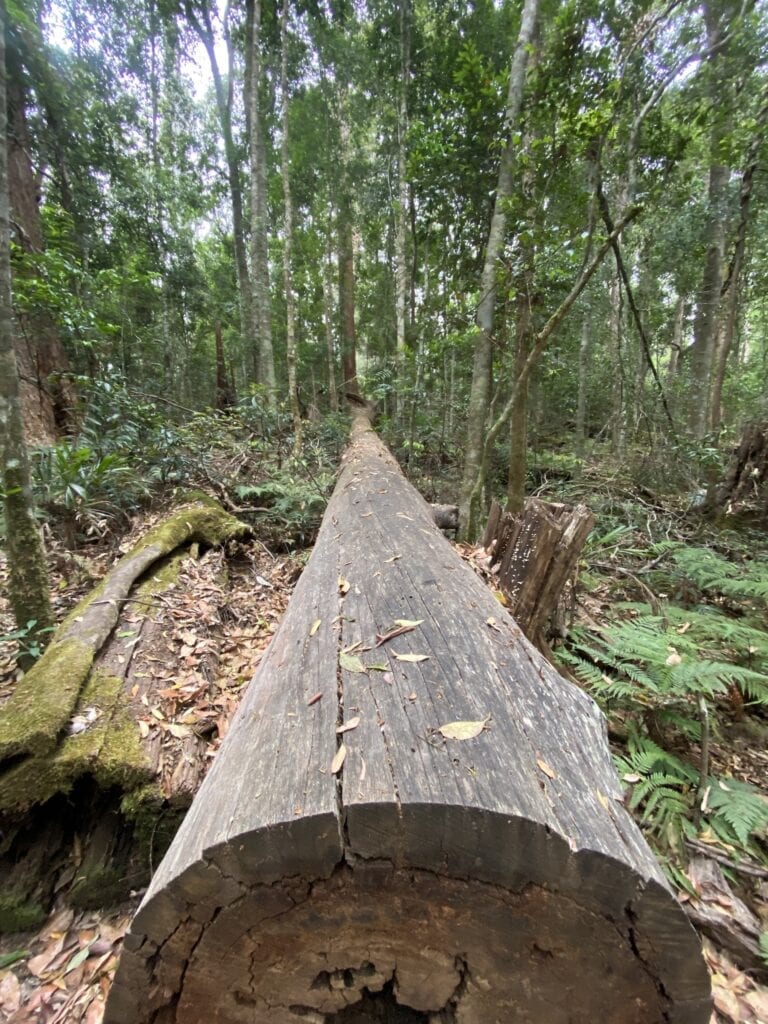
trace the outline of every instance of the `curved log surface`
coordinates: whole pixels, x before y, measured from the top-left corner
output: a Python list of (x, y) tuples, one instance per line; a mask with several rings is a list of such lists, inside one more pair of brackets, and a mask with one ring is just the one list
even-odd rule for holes
[[(429, 507), (405, 480), (394, 460), (361, 416), (311, 558), (218, 757), (157, 873), (132, 926), (108, 1004), (105, 1024), (329, 1024), (353, 1021), (564, 1024), (704, 1024), (709, 1018), (709, 982), (695, 934), (624, 806), (606, 742), (602, 717), (592, 700), (553, 670), (436, 529)], [(446, 739), (438, 728), (454, 721), (485, 723), (474, 738)]]

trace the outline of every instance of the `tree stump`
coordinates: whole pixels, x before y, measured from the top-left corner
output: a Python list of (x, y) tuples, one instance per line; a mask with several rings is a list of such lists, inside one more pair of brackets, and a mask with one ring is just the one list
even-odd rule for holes
[(543, 502), (535, 498), (527, 498), (521, 514), (503, 514), (499, 505), (494, 501), (483, 539), (483, 546), (492, 551), (491, 568), (498, 566), (498, 580), (501, 591), (509, 601), (510, 612), (527, 637), (543, 652), (547, 652), (551, 622), (557, 611), (563, 589), (573, 573), (581, 551), (594, 522), (594, 517), (586, 506)]
[(428, 505), (409, 484), (364, 417), (357, 416), (336, 490), (326, 512), (315, 549), (224, 744), (141, 905), (128, 936), (106, 1011), (105, 1024), (341, 1024), (352, 1021), (566, 1024), (704, 1024), (709, 1018), (709, 984), (696, 936), (626, 809), (608, 750), (601, 714), (588, 696), (558, 676), (438, 531)]
[(710, 487), (700, 509), (703, 513), (714, 514), (725, 512), (731, 514), (744, 511), (754, 513), (761, 519), (768, 518), (768, 423), (753, 423), (745, 426), (740, 442), (733, 452), (722, 481)]

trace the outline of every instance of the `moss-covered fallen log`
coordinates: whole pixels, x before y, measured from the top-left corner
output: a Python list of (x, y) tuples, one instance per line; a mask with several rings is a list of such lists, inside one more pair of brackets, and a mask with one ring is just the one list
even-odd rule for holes
[[(67, 877), (67, 860), (79, 863), (72, 896), (84, 904), (86, 891), (108, 903), (115, 893), (103, 880), (124, 873), (119, 898), (124, 898), (132, 886), (144, 885), (152, 849), (165, 849), (163, 818), (169, 816), (168, 807), (187, 807), (206, 765), (206, 740), (185, 727), (167, 726), (185, 735), (169, 750), (160, 748), (161, 739), (137, 720), (143, 691), (131, 671), (146, 651), (162, 652), (161, 635), (167, 632), (168, 588), (174, 586), (191, 545), (216, 546), (249, 530), (210, 500), (200, 500), (180, 508), (148, 532), (115, 566), (94, 592), (80, 602), (58, 630), (46, 652), (22, 680), (0, 712), (0, 875), (4, 879), (0, 900), (0, 931), (24, 930), (47, 912), (47, 902), (59, 877)], [(135, 858), (131, 845), (133, 833), (149, 835), (149, 851), (139, 852), (140, 871), (128, 878), (126, 864)], [(111, 845), (98, 821), (121, 822)], [(176, 770), (172, 786), (166, 785), (162, 774), (169, 763)], [(149, 716), (152, 705), (147, 697), (143, 711)]]
[(208, 544), (219, 544), (232, 537), (244, 534), (248, 529), (212, 501), (201, 501), (183, 507), (149, 531), (117, 564), (95, 590), (77, 605), (56, 632), (44, 654), (25, 675), (10, 699), (0, 710), (0, 772), (4, 762), (24, 754), (38, 755), (51, 750), (56, 746), (86, 684), (95, 658), (117, 623), (122, 605), (137, 580), (155, 565), (182, 546), (195, 541)]
[(212, 769), (156, 875), (131, 928), (108, 1004), (106, 1024), (329, 1024), (380, 1020), (449, 1024), (594, 1024), (705, 1024), (709, 1017), (709, 984), (696, 937), (624, 804), (609, 754), (601, 715), (589, 697), (557, 675), (436, 529), (428, 508), (364, 420), (358, 417), (341, 475), (308, 565)]

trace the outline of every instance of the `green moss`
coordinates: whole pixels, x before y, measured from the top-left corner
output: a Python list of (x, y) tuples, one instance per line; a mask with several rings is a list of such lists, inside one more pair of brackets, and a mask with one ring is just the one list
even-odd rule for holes
[(178, 581), (183, 563), (190, 554), (186, 548), (183, 552), (175, 553), (164, 559), (154, 566), (136, 588), (136, 595), (141, 599), (148, 599), (166, 590)]
[(126, 557), (130, 557), (149, 546), (157, 544), (161, 553), (167, 553), (182, 545), (192, 541), (198, 541), (213, 546), (222, 544), (232, 538), (250, 533), (250, 528), (229, 514), (217, 503), (206, 496), (206, 501), (199, 500), (194, 504), (183, 507), (154, 527), (140, 540)]
[(43, 803), (56, 794), (69, 792), (77, 779), (86, 774), (92, 775), (103, 789), (115, 785), (127, 790), (144, 784), (153, 777), (152, 769), (141, 745), (138, 730), (122, 703), (122, 680), (94, 672), (81, 693), (80, 708), (95, 708), (100, 716), (82, 732), (65, 738), (54, 752), (23, 759), (13, 765), (0, 776), (0, 812), (21, 812), (32, 806)]
[(94, 650), (74, 636), (52, 643), (43, 655), (27, 673), (17, 687), (12, 697), (0, 711), (0, 759), (6, 759), (22, 753), (42, 754), (55, 746), (58, 736), (72, 713), (83, 685), (88, 677), (94, 658)]
[(174, 493), (174, 497), (179, 503), (188, 504), (198, 504), (205, 505), (212, 508), (221, 509), (220, 503), (210, 495), (203, 491), (198, 489), (191, 488), (189, 489), (177, 489)]
[(32, 930), (38, 927), (46, 918), (46, 912), (42, 905), (26, 896), (12, 892), (0, 892), (0, 933), (12, 933)]
[(125, 794), (121, 802), (121, 812), (133, 825), (134, 837), (149, 863), (157, 863), (169, 846), (184, 817), (185, 811), (169, 808), (157, 785), (146, 785)]
[[(25, 753), (37, 757), (54, 748), (61, 733), (72, 714), (97, 652), (78, 636), (67, 635), (83, 618), (90, 606), (102, 596), (106, 584), (105, 579), (72, 610), (59, 628), (46, 652), (24, 677), (11, 698), (0, 711), (0, 761)], [(180, 509), (149, 531), (122, 560), (121, 564), (146, 548), (156, 544), (158, 559), (193, 540), (215, 545), (248, 532), (248, 527), (231, 516), (206, 495), (194, 504)]]
[(86, 873), (76, 877), (67, 895), (67, 902), (73, 907), (85, 910), (91, 910), (114, 905), (125, 899), (128, 895), (125, 879), (121, 878), (121, 873), (118, 869), (101, 866), (90, 868)]

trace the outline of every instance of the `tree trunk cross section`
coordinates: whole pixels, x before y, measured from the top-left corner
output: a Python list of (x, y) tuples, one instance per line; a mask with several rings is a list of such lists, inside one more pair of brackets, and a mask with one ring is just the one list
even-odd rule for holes
[[(705, 1023), (709, 1018), (709, 984), (695, 935), (621, 800), (599, 712), (590, 698), (555, 673), (435, 527), (429, 507), (406, 480), (363, 416), (357, 416), (341, 474), (311, 558), (217, 758), (160, 868), (132, 925), (107, 1008), (105, 1024), (327, 1024), (371, 1020), (469, 1024)], [(454, 721), (486, 723), (473, 739), (444, 739), (438, 728)], [(380, 642), (405, 622), (418, 625)]]

